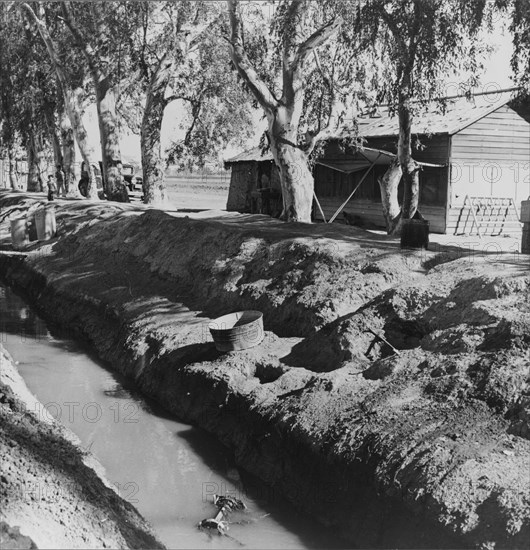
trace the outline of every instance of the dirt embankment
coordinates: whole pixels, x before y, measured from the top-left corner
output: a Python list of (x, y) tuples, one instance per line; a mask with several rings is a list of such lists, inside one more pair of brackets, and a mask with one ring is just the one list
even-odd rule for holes
[(79, 442), (73, 434), (47, 417), (39, 417), (36, 398), (30, 393), (5, 349), (0, 344), (0, 461), (3, 469), (0, 478), (0, 539), (2, 548), (164, 548), (154, 536), (150, 528), (134, 507), (118, 496), (101, 475), (102, 468), (90, 454), (82, 450)]
[[(1, 276), (28, 296), (42, 313), (88, 340), (105, 360), (135, 380), (139, 387), (172, 412), (211, 431), (233, 449), (238, 463), (274, 486), (300, 508), (331, 525), (359, 546), (426, 547), (526, 547), (530, 541), (530, 502), (528, 490), (530, 460), (528, 368), (529, 364), (530, 284), (527, 265), (504, 258), (455, 258), (459, 254), (401, 253), (393, 241), (352, 228), (288, 226), (255, 217), (192, 220), (128, 207), (71, 203), (58, 206), (60, 238), (50, 245), (30, 245), (27, 256), (10, 254), (2, 258)], [(247, 352), (220, 356), (206, 337), (209, 317), (241, 308), (263, 310), (268, 331), (264, 344)], [(399, 355), (374, 338), (374, 330), (399, 349)], [(22, 197), (3, 200), (5, 209), (22, 204)]]

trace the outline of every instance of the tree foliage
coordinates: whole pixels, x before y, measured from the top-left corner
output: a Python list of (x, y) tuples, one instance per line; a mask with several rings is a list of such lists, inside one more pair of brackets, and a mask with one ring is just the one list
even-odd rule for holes
[[(419, 166), (412, 157), (412, 138), (411, 131), (414, 118), (431, 100), (445, 96), (443, 86), (447, 76), (467, 73), (469, 77), (468, 87), (472, 88), (476, 84), (481, 64), (481, 57), (489, 48), (476, 38), (482, 26), (490, 22), (491, 13), (487, 9), (489, 2), (485, 0), (366, 0), (359, 12), (363, 41), (372, 58), (371, 70), (377, 83), (378, 100), (387, 102), (391, 113), (397, 114), (399, 122), (399, 133), (397, 147), (397, 160), (390, 164), (388, 171), (380, 181), (384, 215), (389, 233), (400, 233), (402, 220), (411, 218), (416, 214), (419, 198)], [(398, 197), (398, 182), (403, 177), (403, 197)]]
[(40, 182), (45, 178), (44, 171), (46, 167), (46, 149), (49, 149), (57, 125), (61, 104), (52, 67), (49, 62), (45, 49), (28, 22), (19, 11), (5, 6), (1, 6), (3, 18), (6, 24), (0, 37), (2, 65), (0, 73), (2, 99), (0, 109), (2, 122), (1, 141), (8, 150), (20, 146), (26, 150), (29, 163), (29, 171), (28, 188), (32, 190), (40, 190)]
[(513, 38), (513, 52), (511, 60), (511, 65), (515, 82), (524, 89), (527, 95), (530, 95), (530, 2), (527, 0), (497, 0), (496, 5), (499, 10), (504, 14), (508, 14), (510, 22), (509, 28)]
[(374, 76), (377, 83), (378, 97), (381, 102), (386, 102), (395, 108), (399, 102), (400, 95), (404, 94), (412, 98), (418, 106), (445, 95), (444, 84), (448, 75), (469, 76), (468, 89), (477, 84), (486, 54), (490, 52), (489, 45), (477, 39), (478, 34), (485, 24), (490, 26), (493, 12), (487, 7), (492, 4), (485, 0), (367, 0), (361, 11), (361, 23), (364, 35), (363, 42), (372, 57)]
[(254, 134), (252, 109), (249, 94), (238, 85), (237, 78), (222, 38), (217, 32), (204, 37), (199, 43), (196, 50), (173, 80), (171, 99), (180, 99), (184, 110), (184, 115), (179, 127), (184, 133), (184, 137), (172, 143), (168, 150), (168, 162), (177, 166), (179, 170), (191, 171), (202, 168), (208, 164), (221, 165), (220, 153), (228, 146), (235, 147), (242, 147)]

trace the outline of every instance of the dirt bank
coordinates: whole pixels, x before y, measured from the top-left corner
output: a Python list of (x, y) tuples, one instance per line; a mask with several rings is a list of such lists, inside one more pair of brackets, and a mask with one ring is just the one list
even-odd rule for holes
[[(464, 256), (451, 248), (439, 253), (414, 252), (402, 254), (393, 240), (350, 228), (287, 226), (261, 217), (233, 216), (196, 220), (130, 207), (68, 202), (57, 205), (60, 238), (48, 245), (30, 244), (25, 254), (4, 253), (0, 276), (23, 292), (43, 314), (87, 339), (107, 362), (136, 381), (139, 387), (170, 411), (211, 431), (233, 450), (239, 464), (277, 488), (297, 506), (340, 531), (359, 546), (412, 547), (525, 547), (530, 541), (530, 506), (528, 490), (530, 460), (528, 383), (530, 308), (530, 284), (527, 263), (512, 256)], [(266, 338), (264, 344), (250, 351), (220, 356), (207, 338), (206, 323), (212, 316), (241, 308), (261, 309), (265, 314)], [(27, 209), (35, 202), (21, 195), (0, 198), (6, 221), (12, 208)], [(371, 330), (380, 333), (401, 351), (397, 355), (379, 341), (366, 356), (374, 338)]]
[(102, 469), (93, 456), (83, 450), (75, 436), (59, 424), (34, 412), (42, 409), (34, 396), (30, 393), (5, 349), (0, 344), (0, 460), (2, 467), (0, 482), (0, 539), (2, 548), (164, 548), (153, 535), (151, 529), (133, 506), (118, 496), (102, 476)]

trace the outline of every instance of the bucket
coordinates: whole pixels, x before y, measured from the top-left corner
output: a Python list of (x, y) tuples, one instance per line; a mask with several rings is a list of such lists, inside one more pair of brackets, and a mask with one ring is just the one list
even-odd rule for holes
[(37, 210), (35, 213), (35, 221), (37, 232), (37, 237), (39, 241), (45, 241), (56, 235), (56, 223), (54, 206), (47, 205), (42, 208)]
[(15, 250), (19, 250), (29, 243), (28, 237), (26, 217), (19, 217), (11, 220), (11, 233), (12, 245)]
[(403, 221), (401, 236), (401, 248), (428, 248), (429, 240), (429, 221), (425, 220), (412, 219), (408, 219)]
[(211, 333), (218, 351), (226, 352), (231, 351), (238, 351), (251, 348), (261, 343), (264, 337), (263, 318), (263, 314), (258, 311), (249, 310), (229, 314), (218, 318), (209, 323), (209, 329)]

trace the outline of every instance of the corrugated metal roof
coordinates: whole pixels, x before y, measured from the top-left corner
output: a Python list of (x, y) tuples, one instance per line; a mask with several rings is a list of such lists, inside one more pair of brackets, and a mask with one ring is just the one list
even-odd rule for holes
[[(425, 112), (418, 115), (413, 119), (412, 134), (455, 134), (507, 104), (512, 98), (513, 92), (500, 92), (495, 94), (472, 96), (469, 100), (463, 97), (447, 100), (445, 114), (441, 109), (440, 105), (434, 104)], [(398, 134), (398, 115), (390, 116), (387, 109), (382, 111), (380, 117), (362, 118), (358, 119), (359, 129), (359, 134), (366, 138), (374, 137), (393, 136)]]
[[(370, 164), (385, 165), (390, 163), (392, 159), (396, 157), (394, 153), (384, 150), (364, 147), (358, 150), (354, 155), (347, 158), (332, 159), (324, 158), (317, 161), (317, 163), (340, 171), (351, 172), (367, 168)], [(229, 164), (241, 162), (248, 162), (274, 160), (270, 151), (262, 155), (259, 147), (244, 152), (226, 161), (225, 164)], [(424, 166), (439, 167), (444, 165), (420, 162), (419, 164)]]
[(272, 152), (271, 154), (270, 150), (263, 155), (260, 147), (255, 147), (255, 148), (245, 151), (225, 161), (225, 164), (228, 164), (240, 162), (265, 161), (272, 161), (273, 159)]
[[(473, 96), (469, 99), (463, 97), (447, 100), (445, 113), (441, 110), (441, 106), (433, 103), (431, 107), (425, 112), (416, 116), (413, 120), (412, 134), (455, 134), (507, 104), (513, 97), (513, 91), (505, 91), (497, 93)], [(397, 135), (399, 130), (397, 114), (391, 117), (386, 109), (382, 109), (379, 117), (358, 118), (359, 130), (359, 135), (365, 138), (370, 138)], [(272, 161), (273, 157), (270, 151), (262, 155), (260, 147), (256, 147), (225, 161), (226, 165), (239, 162), (266, 161)]]

